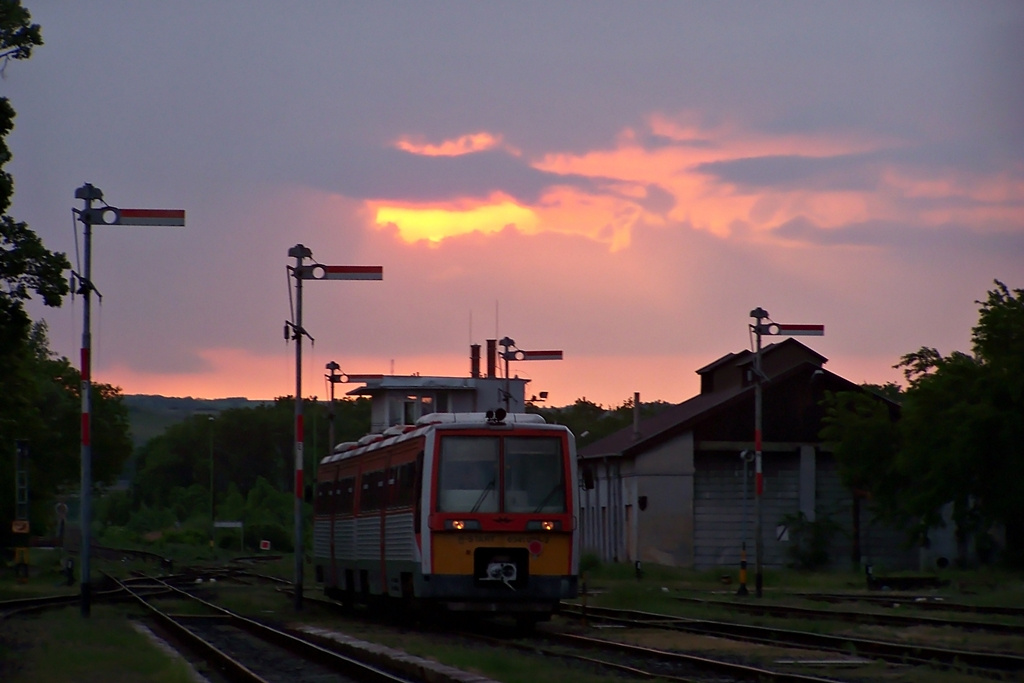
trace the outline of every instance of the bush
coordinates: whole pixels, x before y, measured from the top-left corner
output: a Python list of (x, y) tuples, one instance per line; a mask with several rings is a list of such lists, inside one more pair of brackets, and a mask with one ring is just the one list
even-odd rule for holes
[(174, 528), (164, 533), (161, 539), (163, 543), (168, 544), (191, 545), (207, 545), (209, 541), (209, 536), (207, 531), (186, 527), (184, 528)]
[(797, 569), (812, 570), (827, 567), (830, 561), (829, 547), (835, 535), (842, 531), (841, 527), (827, 515), (822, 515), (814, 521), (810, 521), (802, 511), (795, 514), (787, 515), (782, 518), (782, 524), (788, 527), (791, 540), (787, 552), (792, 561), (790, 566)]
[(126, 526), (131, 518), (132, 497), (128, 491), (111, 491), (97, 498), (94, 519), (98, 520), (105, 526)]
[(165, 508), (153, 508), (143, 505), (139, 510), (133, 513), (126, 527), (127, 530), (140, 536), (153, 531), (158, 531), (173, 526), (176, 520), (173, 513), (169, 510)]
[(596, 570), (600, 569), (602, 563), (599, 557), (596, 553), (586, 553), (581, 556), (579, 564), (579, 570), (581, 574), (589, 573)]
[(216, 534), (216, 547), (223, 550), (238, 550), (240, 545), (237, 530), (231, 530), (231, 533), (220, 533)]
[(132, 547), (140, 542), (140, 535), (123, 526), (103, 526), (99, 531), (97, 535), (97, 542), (103, 545), (116, 548)]
[(290, 552), (294, 550), (292, 534), (289, 530), (278, 524), (254, 524), (245, 526), (245, 546), (252, 549), (258, 549), (261, 540), (269, 540), (273, 550), (283, 552)]

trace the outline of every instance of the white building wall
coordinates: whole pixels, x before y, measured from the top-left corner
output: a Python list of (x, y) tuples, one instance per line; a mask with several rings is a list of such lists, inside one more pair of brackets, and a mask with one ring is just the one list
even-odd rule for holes
[(687, 567), (693, 565), (694, 445), (692, 432), (688, 432), (640, 455), (635, 464), (635, 483), (638, 502), (646, 501), (646, 506), (640, 505), (636, 513), (638, 534), (637, 541), (637, 552), (641, 561), (670, 566)]
[(627, 534), (632, 534), (635, 540), (635, 529), (628, 528), (625, 510), (628, 505), (635, 507), (635, 488), (630, 476), (632, 465), (630, 461), (616, 458), (589, 460), (584, 464), (593, 474), (593, 488), (585, 488), (581, 491), (579, 517), (581, 524), (581, 553), (594, 554), (603, 562), (635, 561), (627, 551), (630, 541)]

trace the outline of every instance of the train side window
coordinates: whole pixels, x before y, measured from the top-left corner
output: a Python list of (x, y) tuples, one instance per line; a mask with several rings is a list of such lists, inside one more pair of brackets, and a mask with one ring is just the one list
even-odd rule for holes
[(393, 481), (389, 498), (389, 507), (409, 507), (415, 500), (415, 477), (416, 465), (413, 461), (392, 468), (389, 478)]
[(373, 471), (375, 472), (364, 473), (362, 477), (362, 494), (360, 505), (360, 511), (367, 511), (380, 510), (384, 503), (385, 499), (385, 491), (384, 486), (386, 474), (384, 470)]
[(335, 506), (338, 514), (350, 514), (354, 511), (355, 493), (355, 477), (345, 477), (338, 482)]
[(327, 482), (321, 482), (316, 485), (316, 495), (314, 503), (314, 510), (316, 514), (323, 514), (331, 512), (329, 504), (330, 500), (327, 496), (330, 484)]
[(405, 483), (404, 479), (406, 475), (405, 470), (405, 465), (397, 465), (388, 469), (387, 478), (387, 507), (392, 508), (403, 507), (407, 504), (404, 493)]
[(421, 525), (422, 515), (421, 517), (422, 507), (422, 479), (424, 455), (424, 451), (420, 451), (417, 456), (414, 466), (414, 486), (413, 493), (414, 525), (415, 533), (419, 533)]

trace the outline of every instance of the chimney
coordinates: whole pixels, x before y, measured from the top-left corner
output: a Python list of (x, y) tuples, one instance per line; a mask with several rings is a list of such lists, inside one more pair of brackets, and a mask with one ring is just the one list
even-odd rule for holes
[(633, 403), (633, 441), (639, 441), (641, 437), (640, 430), (640, 392), (634, 392)]
[(497, 340), (493, 339), (489, 339), (487, 342), (487, 377), (492, 379), (496, 377), (496, 370), (497, 354), (496, 350), (497, 346)]
[(480, 344), (471, 344), (471, 378), (480, 378)]

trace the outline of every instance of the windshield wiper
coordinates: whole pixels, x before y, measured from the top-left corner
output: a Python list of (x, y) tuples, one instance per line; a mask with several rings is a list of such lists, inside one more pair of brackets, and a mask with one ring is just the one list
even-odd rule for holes
[(475, 513), (477, 512), (489, 493), (494, 489), (496, 480), (492, 479), (481, 493), (470, 512)]
[(547, 504), (554, 494), (558, 492), (562, 487), (562, 482), (558, 481), (554, 486), (547, 494), (537, 507), (533, 512), (537, 513), (541, 512), (543, 507)]

